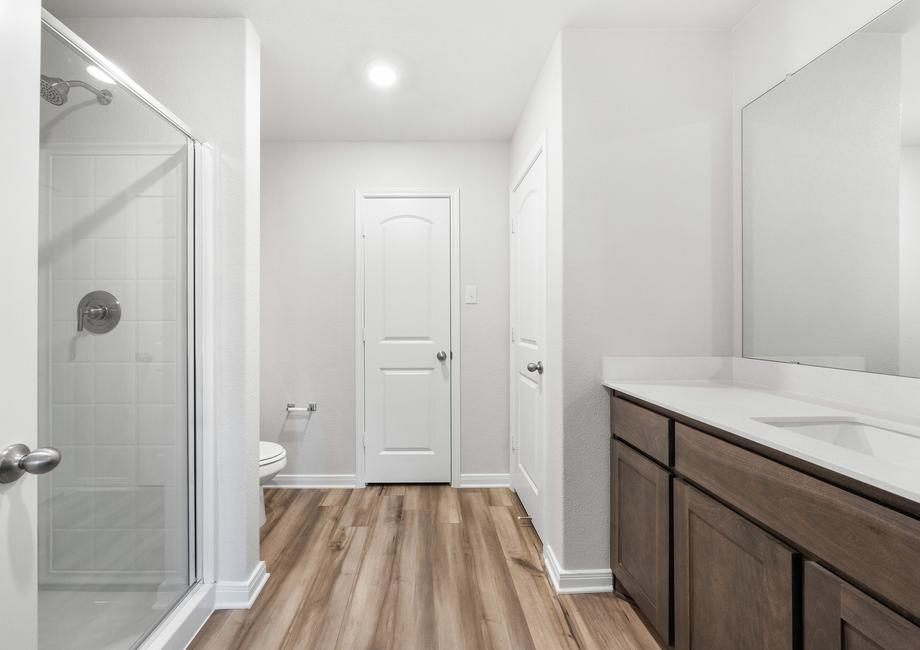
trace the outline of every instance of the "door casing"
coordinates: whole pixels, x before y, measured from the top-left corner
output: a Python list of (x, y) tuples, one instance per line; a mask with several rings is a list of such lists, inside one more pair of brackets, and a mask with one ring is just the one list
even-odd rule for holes
[(365, 294), (364, 271), (364, 200), (378, 198), (447, 198), (450, 202), (450, 326), (451, 340), (450, 351), (452, 355), (450, 382), (451, 485), (456, 488), (460, 487), (461, 479), (461, 398), (460, 393), (462, 360), (460, 322), (461, 295), (460, 278), (460, 196), (459, 188), (443, 189), (418, 188), (391, 188), (387, 189), (355, 189), (355, 408), (355, 486), (361, 488), (366, 487), (365, 457), (365, 363), (364, 354)]

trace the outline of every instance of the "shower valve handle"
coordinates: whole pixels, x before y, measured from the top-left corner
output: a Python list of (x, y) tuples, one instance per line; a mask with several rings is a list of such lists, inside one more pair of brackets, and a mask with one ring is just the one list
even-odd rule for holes
[(121, 305), (115, 296), (105, 291), (92, 291), (82, 298), (77, 308), (77, 331), (82, 332), (86, 330), (94, 334), (104, 334), (115, 328), (121, 319)]

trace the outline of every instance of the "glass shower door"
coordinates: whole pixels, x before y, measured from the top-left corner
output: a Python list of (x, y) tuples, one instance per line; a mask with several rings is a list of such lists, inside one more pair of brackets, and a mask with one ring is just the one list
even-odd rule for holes
[(56, 470), (39, 478), (39, 648), (128, 648), (136, 646), (195, 583), (190, 398), (190, 273), (192, 140), (118, 83), (47, 25), (42, 34), (41, 171), (39, 230), (39, 444), (59, 448), (63, 460)]

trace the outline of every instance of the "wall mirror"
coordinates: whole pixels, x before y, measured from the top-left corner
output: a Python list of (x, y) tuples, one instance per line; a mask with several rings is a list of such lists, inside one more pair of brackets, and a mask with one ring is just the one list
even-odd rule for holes
[(744, 108), (743, 111), (743, 353), (746, 357), (916, 377), (920, 377), (920, 0), (905, 0)]

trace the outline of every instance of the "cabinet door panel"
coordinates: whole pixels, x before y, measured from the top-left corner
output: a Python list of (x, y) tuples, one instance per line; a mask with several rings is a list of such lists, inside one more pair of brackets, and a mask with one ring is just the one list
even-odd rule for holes
[(795, 553), (758, 527), (684, 482), (674, 480), (675, 536), (676, 647), (680, 650), (708, 650), (744, 648), (748, 650), (789, 648), (793, 647), (793, 566)]
[(620, 441), (612, 441), (611, 520), (611, 554), (614, 574), (632, 597), (641, 611), (646, 615), (661, 639), (669, 642), (670, 618), (670, 474)]
[(813, 562), (806, 562), (804, 570), (803, 627), (804, 626), (804, 650), (838, 650), (843, 647), (849, 650), (875, 650), (882, 648), (889, 650), (915, 650), (920, 647), (920, 629), (880, 603)]

